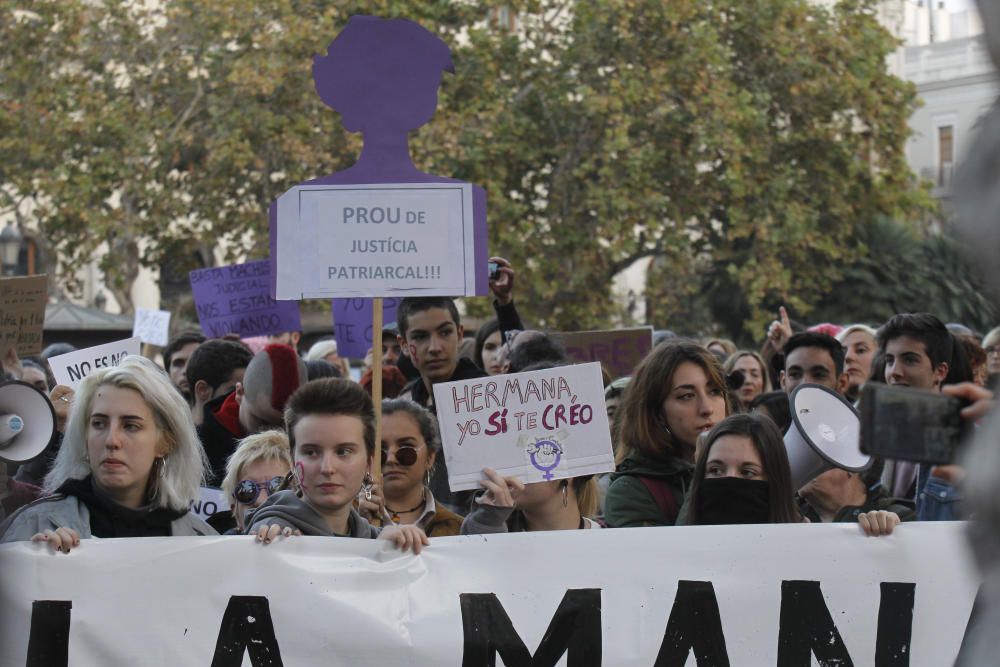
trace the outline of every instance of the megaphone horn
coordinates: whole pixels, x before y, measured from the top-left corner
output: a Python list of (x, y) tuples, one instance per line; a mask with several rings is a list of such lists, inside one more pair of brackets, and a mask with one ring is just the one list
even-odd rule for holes
[(49, 443), (55, 431), (55, 412), (46, 395), (30, 384), (18, 381), (10, 381), (0, 385), (0, 459), (13, 462), (23, 462), (34, 458), (43, 452)]
[(858, 412), (843, 396), (824, 386), (813, 384), (801, 384), (794, 389), (789, 398), (792, 422), (784, 437), (784, 441), (790, 464), (793, 487), (796, 490), (817, 476), (833, 468), (838, 468), (853, 472), (863, 472), (872, 465), (872, 458), (860, 451), (860, 420)]

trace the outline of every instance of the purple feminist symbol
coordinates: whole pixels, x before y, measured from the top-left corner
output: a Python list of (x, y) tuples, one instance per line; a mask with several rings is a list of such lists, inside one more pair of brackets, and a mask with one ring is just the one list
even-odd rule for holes
[(559, 464), (563, 450), (557, 442), (543, 439), (537, 441), (528, 447), (527, 451), (530, 456), (530, 461), (535, 468), (543, 472), (543, 479), (548, 480), (552, 480), (553, 476), (552, 472)]

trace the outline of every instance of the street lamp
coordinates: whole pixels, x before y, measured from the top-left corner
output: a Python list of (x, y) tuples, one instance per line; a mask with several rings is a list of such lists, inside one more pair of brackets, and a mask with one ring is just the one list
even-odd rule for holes
[(23, 237), (12, 221), (8, 221), (6, 226), (0, 234), (0, 255), (2, 255), (2, 272), (4, 276), (16, 276), (21, 245)]

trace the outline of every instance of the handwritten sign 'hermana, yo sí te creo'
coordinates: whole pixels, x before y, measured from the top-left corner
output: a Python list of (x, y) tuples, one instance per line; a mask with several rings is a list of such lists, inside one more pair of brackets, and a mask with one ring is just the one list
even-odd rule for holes
[(434, 394), (451, 491), (478, 489), (482, 468), (491, 467), (506, 476), (516, 476), (528, 483), (613, 471), (615, 466), (605, 405), (600, 364), (590, 363), (529, 372), (486, 377), (434, 385)]

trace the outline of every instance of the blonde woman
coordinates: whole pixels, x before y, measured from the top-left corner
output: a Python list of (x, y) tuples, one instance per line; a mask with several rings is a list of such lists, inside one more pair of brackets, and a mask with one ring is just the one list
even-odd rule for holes
[(222, 482), (221, 489), (228, 500), (235, 520), (238, 533), (245, 532), (245, 515), (258, 507), (271, 495), (281, 488), (292, 467), (288, 437), (283, 431), (269, 430), (249, 436), (241, 440), (226, 464), (226, 475)]
[(188, 511), (206, 475), (206, 460), (196, 433), (188, 405), (161, 369), (145, 358), (130, 355), (117, 367), (103, 369), (87, 377), (77, 391), (61, 447), (44, 484), (49, 495), (21, 508), (0, 526), (0, 542), (31, 540), (48, 543), (53, 550), (68, 552), (86, 538), (213, 535), (217, 532)]

